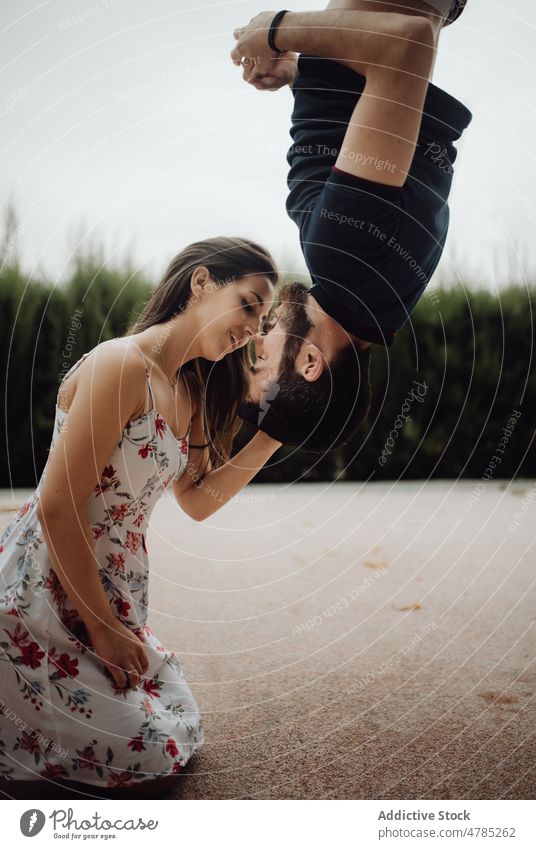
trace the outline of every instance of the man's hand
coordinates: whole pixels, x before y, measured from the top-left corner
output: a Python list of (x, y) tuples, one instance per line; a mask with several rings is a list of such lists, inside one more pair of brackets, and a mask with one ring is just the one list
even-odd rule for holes
[(276, 12), (262, 12), (254, 18), (244, 27), (238, 27), (233, 33), (237, 43), (231, 52), (231, 57), (235, 65), (243, 67), (243, 79), (259, 90), (276, 90), (285, 85), (292, 85), (297, 75), (297, 53), (285, 53), (280, 55), (269, 48), (268, 43), (268, 31)]
[(268, 43), (268, 34), (271, 24), (276, 12), (262, 12), (256, 16), (244, 27), (239, 27), (235, 29), (233, 34), (238, 43), (230, 54), (235, 64), (239, 65), (244, 57), (250, 59), (254, 57), (258, 60), (273, 58), (279, 55), (270, 50)]
[(258, 90), (265, 91), (275, 91), (286, 85), (292, 86), (298, 75), (298, 53), (289, 53), (284, 54), (265, 63), (260, 68), (255, 61), (248, 63), (249, 72), (246, 76), (246, 68), (243, 75), (246, 81)]

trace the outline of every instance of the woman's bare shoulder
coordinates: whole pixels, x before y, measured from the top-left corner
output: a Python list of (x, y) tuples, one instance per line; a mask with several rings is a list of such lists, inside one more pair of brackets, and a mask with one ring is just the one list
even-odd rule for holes
[(118, 337), (100, 343), (88, 352), (75, 370), (67, 376), (61, 385), (58, 394), (58, 405), (64, 409), (68, 409), (79, 385), (91, 386), (92, 391), (98, 390), (101, 384), (105, 384), (111, 381), (122, 383), (129, 386), (132, 397), (141, 396), (145, 385), (146, 377), (144, 362), (141, 353), (127, 338)]

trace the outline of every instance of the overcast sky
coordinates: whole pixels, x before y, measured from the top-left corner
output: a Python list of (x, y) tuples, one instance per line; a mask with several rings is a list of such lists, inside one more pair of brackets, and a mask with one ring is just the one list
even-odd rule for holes
[[(266, 243), (288, 271), (303, 269), (295, 226), (285, 213), (288, 135), (292, 96), (288, 87), (277, 93), (259, 92), (244, 83), (229, 58), (233, 29), (264, 8), (255, 2), (190, 3), (167, 0), (51, 0), (39, 3), (2, 0), (0, 34), (0, 99), (1, 199), (13, 198), (21, 221), (19, 250), (27, 270), (39, 269), (60, 281), (79, 238), (98, 240), (115, 260), (127, 255), (155, 279), (174, 253), (190, 241), (218, 234), (247, 236)], [(470, 0), (461, 20), (443, 32), (434, 80), (473, 110), (474, 118), (461, 143), (451, 201), (451, 228), (444, 256), (436, 277), (468, 272), (493, 287), (505, 279), (507, 266), (517, 262), (516, 275), (536, 266), (535, 73), (536, 7), (534, 0)], [(322, 3), (294, 1), (293, 10), (322, 9)]]

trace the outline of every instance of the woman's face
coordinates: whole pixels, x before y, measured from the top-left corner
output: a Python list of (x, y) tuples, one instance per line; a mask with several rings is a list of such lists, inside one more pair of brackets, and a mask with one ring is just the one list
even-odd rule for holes
[(244, 346), (259, 330), (273, 303), (274, 297), (274, 288), (269, 278), (261, 274), (247, 275), (227, 284), (219, 285), (208, 274), (204, 275), (202, 269), (196, 269), (192, 279), (192, 297), (194, 304), (198, 297), (200, 322), (199, 339), (203, 357), (211, 361), (217, 361), (238, 348)]

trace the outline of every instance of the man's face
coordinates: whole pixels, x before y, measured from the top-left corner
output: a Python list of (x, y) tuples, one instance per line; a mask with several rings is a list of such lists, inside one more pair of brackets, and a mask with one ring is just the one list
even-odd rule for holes
[(266, 333), (258, 333), (253, 338), (256, 360), (250, 371), (248, 400), (258, 404), (265, 393), (281, 373), (294, 367), (294, 362), (302, 344), (313, 325), (305, 310), (309, 298), (307, 287), (300, 283), (294, 282), (285, 285), (280, 291), (280, 302), (274, 312), (271, 327)]

